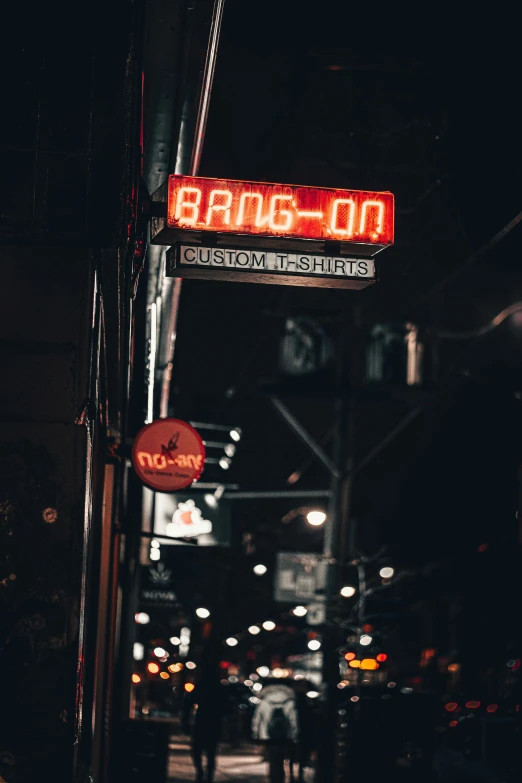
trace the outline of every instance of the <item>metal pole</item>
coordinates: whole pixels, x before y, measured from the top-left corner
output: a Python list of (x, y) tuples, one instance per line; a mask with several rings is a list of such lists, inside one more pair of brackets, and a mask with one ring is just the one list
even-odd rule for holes
[(223, 497), (227, 499), (236, 500), (265, 499), (300, 498), (317, 498), (330, 497), (330, 490), (274, 490), (276, 491), (265, 491), (225, 492)]
[(195, 131), (190, 168), (190, 176), (196, 176), (199, 170), (208, 116), (212, 86), (214, 77), (221, 26), (225, 0), (215, 0), (212, 18), (201, 92)]
[(323, 636), (323, 679), (326, 686), (326, 701), (323, 727), (324, 733), (321, 744), (322, 757), (319, 766), (319, 780), (325, 783), (336, 780), (340, 771), (336, 762), (337, 756), (337, 714), (338, 650), (339, 642), (334, 599), (339, 591), (339, 582), (341, 531), (348, 523), (349, 515), (351, 482), (349, 416), (350, 410), (348, 380), (348, 358), (346, 349), (348, 325), (346, 315), (340, 330), (337, 346), (337, 387), (334, 408), (334, 449), (333, 460), (337, 471), (332, 475), (329, 508), (325, 528), (323, 548), (323, 559), (326, 564), (325, 621)]
[[(208, 117), (211, 93), (215, 70), (225, 0), (215, 0), (214, 4), (201, 89), (198, 111), (192, 145), (192, 151), (188, 173), (192, 176), (197, 176), (199, 169)], [(159, 417), (163, 418), (167, 417), (175, 349), (182, 282), (181, 278), (175, 278), (173, 283), (168, 328), (169, 340), (167, 360), (164, 368), (161, 388)], [(179, 149), (177, 158), (181, 163), (176, 169), (176, 173), (185, 174), (183, 162), (186, 156), (179, 156)], [(183, 131), (181, 127), (180, 137)]]
[(295, 433), (310, 450), (323, 464), (333, 476), (338, 477), (339, 473), (337, 466), (328, 456), (321, 447), (310, 435), (279, 398), (271, 395), (270, 400), (278, 412)]
[[(366, 580), (366, 567), (363, 561), (359, 560), (357, 564), (359, 598), (358, 603), (358, 632), (357, 649), (358, 657), (361, 658), (361, 650), (360, 639), (363, 627), (365, 617), (367, 589)], [(361, 694), (361, 671), (360, 668), (356, 670), (356, 696), (360, 699), (356, 702), (355, 711), (358, 717), (362, 706), (360, 698)]]

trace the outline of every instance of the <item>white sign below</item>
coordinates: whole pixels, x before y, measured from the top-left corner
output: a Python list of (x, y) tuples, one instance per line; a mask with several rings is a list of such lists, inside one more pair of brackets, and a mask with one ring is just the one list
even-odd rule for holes
[(172, 276), (187, 277), (197, 277), (205, 279), (327, 287), (363, 288), (376, 281), (375, 261), (370, 258), (351, 258), (340, 256), (311, 253), (276, 251), (261, 249), (214, 247), (179, 244), (168, 253), (168, 274)]

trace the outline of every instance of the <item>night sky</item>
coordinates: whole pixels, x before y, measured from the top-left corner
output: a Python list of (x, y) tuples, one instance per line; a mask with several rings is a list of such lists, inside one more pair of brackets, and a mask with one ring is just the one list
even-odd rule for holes
[[(250, 4), (227, 2), (201, 175), (392, 191), (396, 197), (396, 245), (380, 255), (380, 282), (361, 292), (334, 291), (193, 281), (184, 281), (173, 399), (175, 414), (242, 426), (245, 435), (226, 479), (246, 489), (284, 489), (288, 476), (308, 459), (306, 449), (278, 417), (261, 391), (262, 384), (281, 381), (277, 366), (278, 345), (286, 316), (316, 316), (331, 334), (344, 310), (357, 311), (363, 330), (378, 321), (413, 321), (422, 328), (469, 329), (485, 324), (503, 308), (522, 298), (519, 258), (520, 226), (513, 229), (487, 253), (472, 256), (520, 211), (521, 155), (517, 126), (518, 59), (503, 27), (501, 36), (490, 17), (458, 20), (440, 6), (395, 14), (367, 4), (360, 12), (344, 3), (263, 3), (256, 14)], [(484, 338), (426, 345), (425, 386), (414, 394), (359, 400), (355, 420), (355, 458), (360, 459), (418, 404), (422, 413), (354, 479), (352, 514), (358, 521), (358, 545), (369, 553), (386, 544), (397, 566), (414, 567), (444, 560), (445, 567), (428, 591), (462, 590), (469, 600), (468, 632), (480, 642), (492, 622), (498, 623), (500, 638), (514, 637), (510, 617), (520, 594), (514, 569), (504, 568), (516, 538), (516, 467), (520, 458), (520, 409), (522, 330), (511, 321)], [(264, 557), (271, 557), (276, 549), (320, 549), (321, 539), (302, 523), (285, 526), (279, 521), (299, 500), (235, 505), (235, 532), (253, 531)], [(325, 376), (310, 393), (305, 386), (282, 397), (315, 438), (321, 438), (332, 424), (332, 405)], [(327, 471), (314, 462), (305, 472), (299, 487), (328, 487)], [(477, 566), (477, 547), (488, 541), (488, 552)], [(479, 593), (474, 586), (479, 571), (489, 586)]]

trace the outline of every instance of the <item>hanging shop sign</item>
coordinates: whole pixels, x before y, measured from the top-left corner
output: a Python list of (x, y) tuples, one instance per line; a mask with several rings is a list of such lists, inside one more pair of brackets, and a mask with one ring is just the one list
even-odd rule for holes
[(165, 563), (159, 563), (155, 566), (149, 567), (141, 567), (141, 599), (144, 604), (156, 604), (174, 606), (177, 602), (177, 598), (173, 588), (173, 571), (166, 567)]
[(305, 603), (318, 602), (323, 597), (326, 584), (326, 563), (319, 555), (291, 552), (279, 552), (277, 556), (274, 595), (275, 600), (279, 602), (301, 602)]
[(173, 246), (169, 258), (167, 274), (172, 276), (328, 287), (362, 288), (376, 280), (373, 257), (381, 250), (394, 243), (394, 196), (388, 192), (372, 192), (171, 175), (166, 183), (152, 197), (151, 239), (153, 243)]
[(162, 547), (171, 543), (167, 540), (172, 538), (172, 544), (182, 545), (193, 544), (200, 546), (228, 546), (230, 542), (230, 524), (231, 516), (230, 501), (221, 497), (216, 503), (212, 494), (195, 491), (197, 486), (192, 490), (161, 495), (156, 498), (154, 509), (154, 522), (153, 531), (161, 540)]
[(186, 422), (171, 417), (157, 420), (142, 428), (135, 439), (132, 450), (132, 464), (139, 479), (148, 487), (159, 492), (171, 493), (189, 486), (200, 477), (204, 466), (205, 456), (205, 449), (202, 439), (194, 428)]
[(279, 251), (249, 250), (244, 248), (212, 247), (179, 244), (167, 252), (167, 275), (172, 276), (243, 282), (254, 282), (315, 287), (339, 287), (355, 289), (363, 288), (376, 281), (374, 259), (343, 258), (339, 255), (309, 254)]

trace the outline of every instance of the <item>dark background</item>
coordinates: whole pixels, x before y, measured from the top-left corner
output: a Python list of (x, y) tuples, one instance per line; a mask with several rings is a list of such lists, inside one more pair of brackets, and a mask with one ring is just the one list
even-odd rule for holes
[[(276, 414), (259, 388), (266, 380), (280, 381), (276, 355), (286, 316), (314, 316), (333, 334), (342, 311), (356, 312), (359, 325), (348, 352), (355, 373), (366, 328), (379, 321), (415, 322), (422, 328), (471, 329), (485, 323), (522, 295), (519, 259), (520, 228), (515, 227), (486, 254), (473, 255), (512, 220), (519, 211), (521, 153), (517, 139), (517, 88), (519, 65), (506, 17), (472, 15), (459, 19), (454, 10), (439, 5), (427, 13), (372, 5), (359, 9), (340, 4), (262, 4), (258, 12), (249, 4), (227, 3), (201, 175), (392, 191), (396, 198), (396, 245), (379, 256), (380, 282), (359, 293), (189, 281), (184, 282), (173, 399), (176, 415), (242, 425), (245, 437), (225, 478), (246, 488), (284, 489), (288, 476), (307, 459), (306, 450)], [(396, 566), (407, 568), (445, 560), (428, 593), (463, 595), (462, 636), (474, 640), (467, 649), (473, 659), (487, 646), (503, 657), (506, 644), (518, 635), (516, 613), (520, 595), (517, 574), (517, 467), (520, 451), (520, 407), (522, 331), (515, 317), (484, 338), (438, 343), (427, 337), (424, 390), (406, 397), (389, 394), (358, 401), (354, 424), (356, 460), (362, 457), (417, 404), (424, 405), (420, 414), (354, 481), (352, 514), (358, 519), (359, 545), (369, 553), (386, 544)], [(321, 548), (320, 536), (299, 519), (289, 527), (279, 522), (293, 502), (240, 502), (236, 502), (235, 529), (253, 531), (264, 557), (278, 549)], [(332, 397), (313, 393), (304, 381), (297, 396), (293, 390), (281, 396), (314, 437), (320, 438), (332, 423)], [(323, 488), (329, 484), (326, 471), (315, 463), (306, 471), (299, 486)], [(421, 600), (426, 580), (411, 589)], [(487, 541), (487, 553), (476, 548)]]
[[(353, 326), (348, 350), (351, 372), (361, 386), (361, 351), (368, 328), (382, 321), (412, 322), (426, 328), (472, 329), (522, 297), (519, 225), (486, 251), (478, 254), (520, 211), (519, 81), (521, 67), (515, 13), (506, 5), (460, 10), (454, 5), (400, 7), (382, 4), (245, 2), (227, 0), (201, 175), (392, 191), (396, 198), (396, 245), (381, 255), (379, 283), (359, 293), (192, 281), (184, 282), (171, 403), (175, 416), (241, 426), (245, 435), (225, 479), (247, 489), (288, 488), (287, 478), (309, 457), (305, 449), (278, 418), (262, 392), (263, 383), (282, 383), (276, 360), (286, 317), (304, 315), (316, 318), (333, 337), (344, 314)], [(143, 16), (151, 4), (120, 1), (78, 9), (65, 3), (10, 5), (3, 10), (0, 223), (3, 266), (1, 439), (5, 468), (1, 480), (2, 588), (2, 647), (15, 671), (4, 665), (4, 677), (13, 686), (3, 721), (5, 747), (21, 756), (20, 779), (67, 780), (76, 717), (82, 709), (75, 696), (83, 547), (97, 552), (100, 529), (84, 512), (86, 430), (73, 424), (86, 399), (97, 394), (88, 358), (94, 267), (102, 283), (108, 340), (106, 361), (110, 425), (125, 439), (125, 408), (130, 278), (134, 274)], [(515, 317), (484, 338), (453, 342), (426, 340), (425, 382), (421, 390), (357, 395), (354, 446), (358, 461), (417, 405), (424, 405), (416, 419), (355, 478), (352, 513), (358, 524), (358, 546), (371, 554), (384, 544), (397, 571), (420, 570), (384, 601), (396, 609), (397, 666), (407, 669), (424, 646), (456, 650), (469, 698), (493, 666), (497, 684), (503, 682), (506, 659), (520, 656), (520, 540), (517, 530), (522, 328)], [(218, 595), (226, 608), (219, 631), (234, 634), (280, 610), (271, 603), (272, 567), (276, 550), (320, 551), (322, 532), (308, 527), (301, 516), (286, 525), (280, 519), (302, 502), (236, 502), (233, 547), (213, 558), (207, 552), (185, 579), (203, 603)], [(282, 390), (282, 397), (315, 438), (320, 438), (333, 423), (328, 369), (318, 380)], [(18, 622), (41, 611), (32, 599), (60, 603), (65, 614), (58, 634), (26, 627)], [(325, 489), (329, 476), (315, 463), (306, 469), (299, 486)], [(105, 463), (106, 410), (91, 412), (101, 432), (93, 462)], [(92, 696), (94, 616), (83, 677)], [(48, 503), (58, 507), (57, 525), (50, 529), (41, 514)], [(89, 582), (93, 590), (87, 614), (96, 614), (97, 565)], [(266, 578), (255, 578), (250, 568), (260, 559), (270, 567)], [(138, 532), (138, 504), (122, 522)], [(63, 692), (53, 689), (54, 674), (68, 670)], [(141, 399), (142, 359), (134, 376), (135, 398)], [(86, 770), (91, 747), (85, 729), (81, 755)], [(256, 551), (246, 555), (242, 541), (251, 532)], [(100, 519), (100, 482), (96, 488), (95, 520)], [(136, 351), (145, 353), (143, 320)], [(43, 540), (49, 555), (44, 564), (38, 543)], [(55, 556), (66, 569), (52, 568)]]

